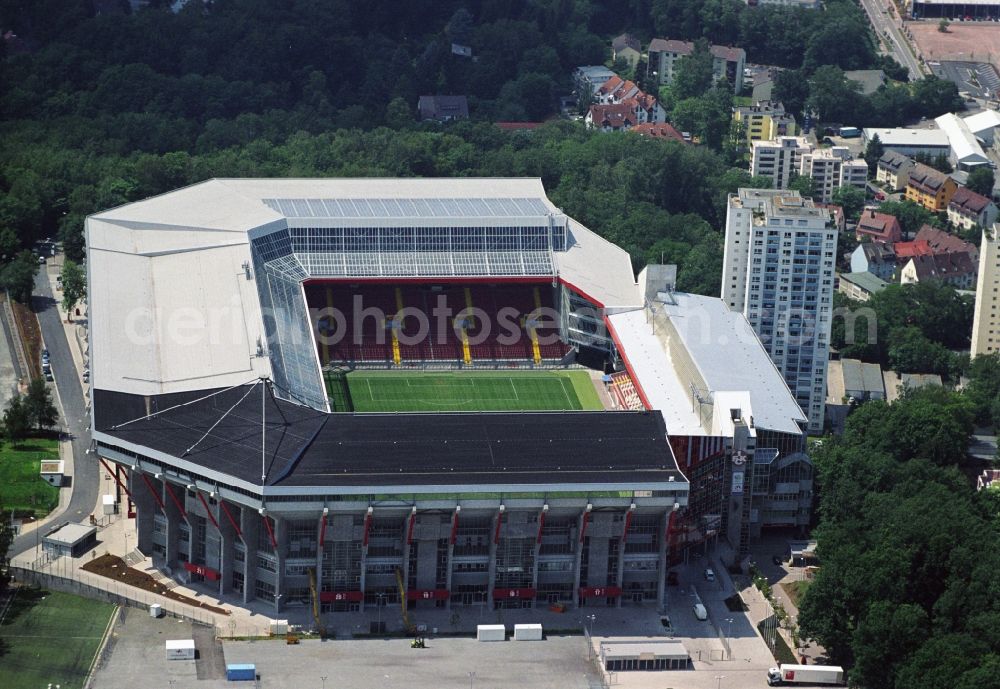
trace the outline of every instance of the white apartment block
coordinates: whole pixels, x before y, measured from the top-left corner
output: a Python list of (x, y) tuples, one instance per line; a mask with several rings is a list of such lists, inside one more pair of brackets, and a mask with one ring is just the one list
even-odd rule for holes
[(776, 139), (751, 142), (751, 174), (770, 177), (774, 189), (787, 189), (793, 174), (811, 177), (815, 183), (817, 200), (823, 203), (830, 203), (834, 192), (842, 186), (851, 185), (864, 191), (868, 172), (868, 165), (862, 158), (854, 159), (847, 147), (839, 146), (817, 149), (803, 136), (783, 136)]
[(831, 148), (817, 150), (800, 155), (800, 166), (798, 171), (800, 175), (811, 177), (815, 183), (816, 197), (821, 203), (830, 203), (834, 192), (842, 186), (853, 186), (864, 191), (866, 186), (868, 171), (868, 165), (864, 159), (854, 159), (847, 147), (835, 146)]
[(809, 421), (808, 432), (817, 434), (823, 430), (828, 352), (831, 327), (837, 233), (827, 210), (815, 207), (813, 200), (801, 198), (798, 192), (774, 190), (742, 189), (728, 199), (722, 297), (731, 309), (743, 312), (767, 350)]
[(971, 347), (971, 357), (981, 354), (988, 354), (1000, 351), (1000, 224), (994, 224), (991, 229), (984, 230), (982, 243), (980, 247), (980, 256)]
[(772, 181), (772, 188), (777, 189), (783, 189), (787, 188), (793, 173), (799, 173), (801, 156), (812, 152), (814, 148), (805, 137), (795, 136), (784, 136), (773, 140), (751, 141), (751, 174), (769, 177)]

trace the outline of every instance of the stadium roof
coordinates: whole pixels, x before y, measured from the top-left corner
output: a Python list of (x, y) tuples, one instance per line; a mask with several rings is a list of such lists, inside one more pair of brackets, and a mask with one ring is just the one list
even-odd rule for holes
[[(95, 390), (95, 439), (205, 476), (260, 489), (263, 463), (268, 494), (280, 494), (294, 487), (360, 493), (373, 486), (382, 489), (410, 486), (477, 487), (492, 491), (505, 490), (504, 486), (591, 486), (591, 490), (615, 490), (616, 483), (628, 483), (631, 489), (656, 489), (671, 481), (681, 487), (686, 480), (676, 466), (660, 415), (643, 412), (384, 414), (326, 414), (267, 395), (262, 402), (263, 387), (255, 383), (223, 390), (156, 396), (147, 401), (143, 396)], [(261, 453), (262, 416), (266, 419), (266, 450)]]
[[(432, 279), (443, 275), (418, 272), (448, 263), (451, 276), (464, 274), (465, 265), (477, 276), (531, 275), (556, 277), (601, 306), (633, 306), (641, 304), (628, 253), (566, 216), (547, 199), (541, 180), (525, 178), (383, 179), (328, 179), (215, 179), (92, 215), (87, 219), (90, 325), (93, 382), (102, 388), (147, 395), (227, 387), (265, 376), (274, 378), (258, 285), (251, 242), (301, 228), (325, 228), (330, 232), (355, 228), (490, 228), (533, 227), (566, 229), (565, 251), (496, 251), (500, 272), (490, 272), (490, 264), (456, 251), (454, 262), (423, 260), (431, 252), (386, 253), (381, 245), (370, 249), (371, 256), (380, 257), (376, 268), (360, 262), (341, 270), (341, 279), (362, 275), (389, 280), (384, 266), (406, 268), (406, 275)], [(323, 251), (306, 252), (268, 258), (268, 267), (297, 282), (322, 266)]]
[(729, 409), (739, 407), (745, 416), (753, 416), (755, 427), (793, 434), (802, 433), (800, 424), (807, 420), (745, 316), (729, 309), (721, 299), (676, 292), (660, 293), (650, 310), (639, 309), (607, 315), (607, 320), (617, 342), (625, 354), (627, 367), (650, 408), (661, 411), (670, 435), (693, 435), (716, 434), (731, 420)]

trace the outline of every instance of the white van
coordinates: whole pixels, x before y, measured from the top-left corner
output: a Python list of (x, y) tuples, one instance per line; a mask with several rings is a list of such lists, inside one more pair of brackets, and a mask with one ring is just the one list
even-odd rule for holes
[(705, 570), (704, 574), (706, 581), (711, 582), (715, 582), (715, 575), (713, 569), (709, 568)]
[(703, 621), (707, 620), (707, 611), (705, 607), (702, 603), (696, 603), (693, 607), (694, 614), (698, 620)]

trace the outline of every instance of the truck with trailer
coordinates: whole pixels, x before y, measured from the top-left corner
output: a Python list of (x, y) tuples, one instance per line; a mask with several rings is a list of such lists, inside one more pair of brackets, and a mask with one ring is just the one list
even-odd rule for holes
[(794, 685), (844, 685), (844, 669), (838, 666), (802, 665), (783, 664), (768, 670), (767, 678), (769, 686)]

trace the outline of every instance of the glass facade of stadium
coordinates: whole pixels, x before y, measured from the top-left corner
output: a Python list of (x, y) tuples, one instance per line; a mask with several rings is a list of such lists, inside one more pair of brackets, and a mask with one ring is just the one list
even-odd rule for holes
[(310, 576), (315, 576), (317, 598), (324, 613), (358, 611), (380, 604), (398, 603), (402, 591), (411, 606), (455, 609), (464, 607), (517, 608), (563, 603), (569, 606), (619, 606), (623, 602), (664, 602), (666, 573), (680, 528), (674, 518), (688, 502), (688, 483), (672, 481), (668, 490), (605, 491), (572, 489), (573, 485), (539, 492), (490, 492), (483, 486), (469, 486), (447, 493), (421, 493), (418, 485), (405, 493), (345, 494), (319, 495), (315, 487), (297, 494), (273, 495), (262, 502), (260, 494), (173, 466), (166, 462), (99, 441), (98, 455), (121, 467), (122, 485), (134, 502), (140, 551), (151, 554), (156, 565), (186, 571), (193, 587), (247, 604), (256, 600), (281, 608), (312, 602)]

